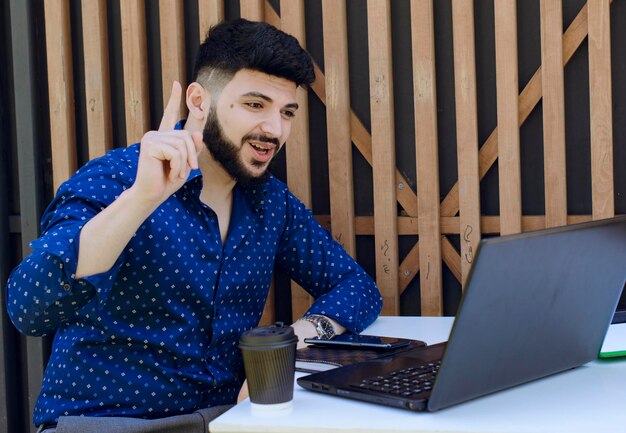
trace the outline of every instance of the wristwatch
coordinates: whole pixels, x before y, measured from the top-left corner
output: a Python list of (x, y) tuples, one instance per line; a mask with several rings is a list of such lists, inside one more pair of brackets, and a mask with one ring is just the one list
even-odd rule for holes
[(334, 327), (331, 321), (326, 317), (322, 315), (314, 314), (308, 314), (310, 315), (303, 316), (301, 320), (305, 320), (314, 324), (319, 338), (322, 339), (329, 339), (335, 336), (336, 334)]

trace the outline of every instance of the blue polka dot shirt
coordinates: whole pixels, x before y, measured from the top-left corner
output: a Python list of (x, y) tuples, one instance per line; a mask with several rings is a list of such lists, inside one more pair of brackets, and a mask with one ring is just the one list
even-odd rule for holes
[(352, 332), (359, 332), (375, 320), (381, 309), (381, 297), (371, 278), (328, 234), (284, 184), (272, 177), (266, 184), (252, 188), (235, 187), (230, 227), (226, 241), (222, 244), (216, 214), (199, 199), (203, 179), (199, 170), (192, 171), (186, 184), (162, 204), (138, 229), (112, 268), (106, 273), (75, 279), (80, 228), (133, 184), (137, 166), (139, 145), (113, 150), (103, 157), (89, 162), (61, 187), (42, 219), (42, 236), (30, 244), (34, 250), (9, 276), (7, 306), (12, 321), (23, 334), (38, 336), (55, 333), (54, 344), (34, 413), (35, 425), (54, 423), (63, 415), (116, 416), (155, 418), (191, 412), (197, 408), (234, 402), (244, 378), (238, 343), (241, 333), (259, 324), (275, 264), (317, 299), (308, 312), (328, 315)]

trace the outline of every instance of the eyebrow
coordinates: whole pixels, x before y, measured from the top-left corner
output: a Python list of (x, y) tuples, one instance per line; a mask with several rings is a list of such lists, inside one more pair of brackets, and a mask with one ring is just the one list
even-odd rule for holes
[[(244, 97), (257, 97), (262, 99), (268, 102), (268, 103), (272, 103), (274, 102), (271, 98), (266, 95), (259, 92), (251, 91), (253, 92), (249, 92), (242, 95)], [(292, 108), (296, 111), (299, 107), (298, 103), (292, 102), (294, 103), (290, 103), (286, 104), (284, 108)]]

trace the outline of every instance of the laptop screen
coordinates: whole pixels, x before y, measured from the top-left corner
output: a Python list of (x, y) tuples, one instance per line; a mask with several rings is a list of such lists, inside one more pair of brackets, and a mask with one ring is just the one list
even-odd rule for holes
[(613, 323), (626, 323), (626, 284), (623, 290), (613, 319)]

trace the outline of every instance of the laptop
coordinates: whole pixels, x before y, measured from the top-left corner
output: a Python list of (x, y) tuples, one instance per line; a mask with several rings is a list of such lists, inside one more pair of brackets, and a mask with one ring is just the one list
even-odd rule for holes
[(622, 293), (615, 312), (614, 314), (612, 323), (626, 323), (626, 284), (622, 291)]
[(435, 411), (553, 374), (577, 367), (597, 358), (626, 280), (626, 216), (604, 220), (482, 240), (477, 250), (475, 258), (448, 342), (415, 349), (380, 359), (349, 365), (299, 378), (297, 383), (308, 390), (417, 411)]

